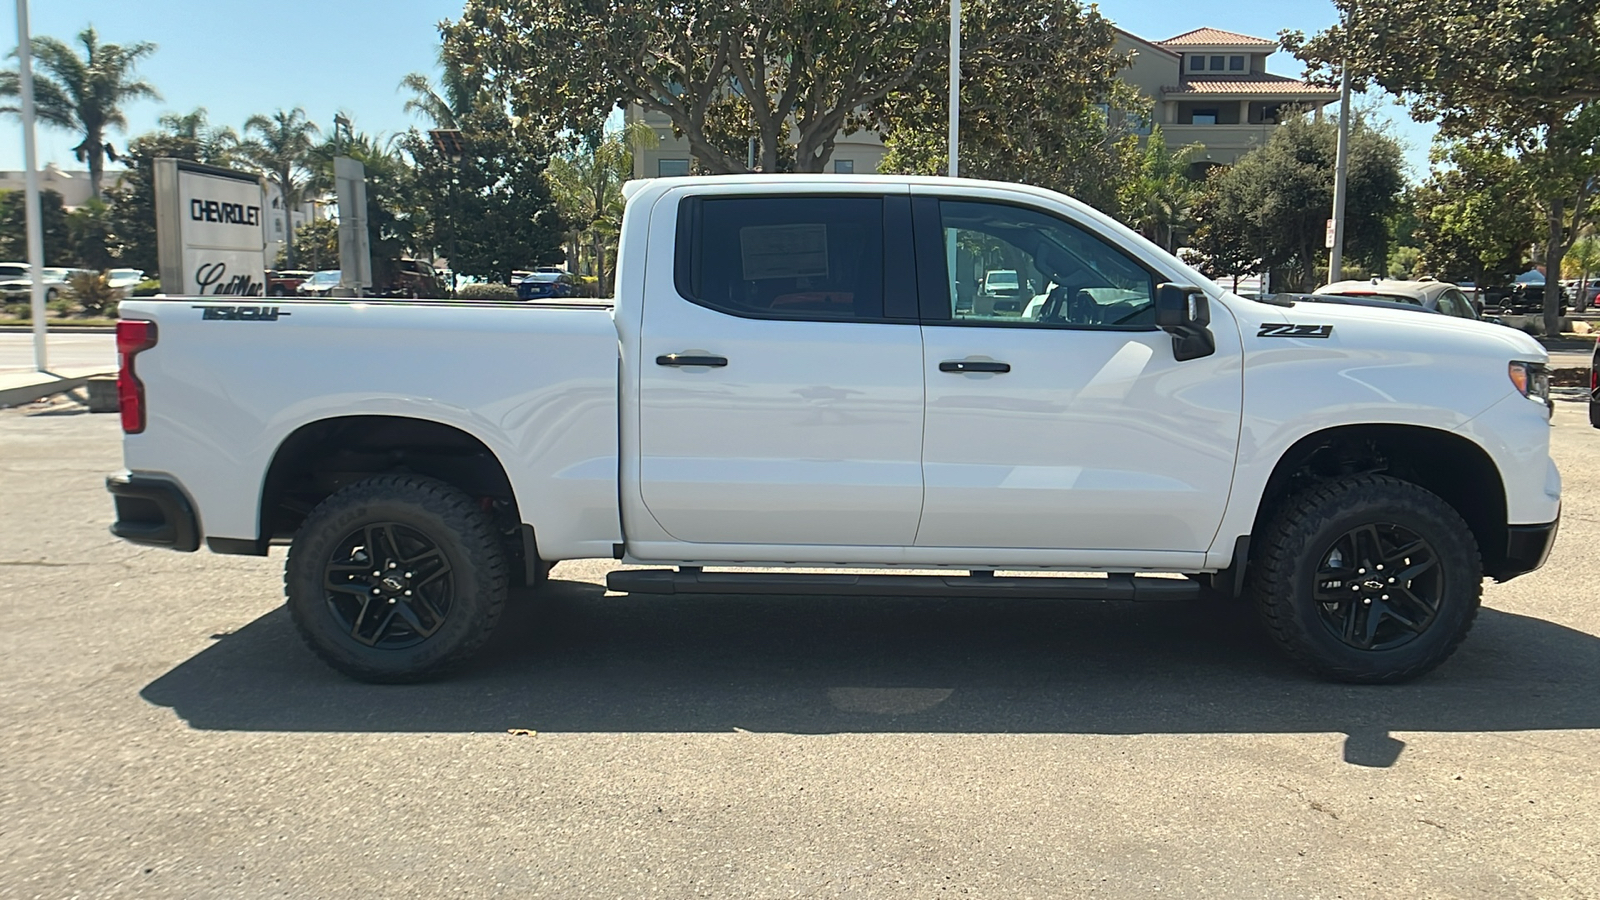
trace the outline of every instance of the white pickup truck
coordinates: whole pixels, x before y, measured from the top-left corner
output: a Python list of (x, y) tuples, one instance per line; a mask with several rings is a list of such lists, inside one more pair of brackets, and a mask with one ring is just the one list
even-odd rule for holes
[[(538, 586), (554, 561), (600, 557), (659, 568), (613, 571), (609, 587), (634, 592), (944, 593), (974, 598), (1017, 595), (1130, 600), (1192, 597), (1204, 589), (1253, 600), (1286, 653), (1322, 676), (1358, 682), (1397, 682), (1438, 666), (1465, 637), (1477, 613), (1484, 576), (1505, 580), (1542, 565), (1558, 528), (1561, 479), (1548, 454), (1546, 351), (1521, 332), (1481, 322), (1321, 304), (1271, 305), (1230, 294), (1125, 227), (1068, 197), (1016, 184), (896, 177), (756, 176), (630, 182), (614, 301), (552, 304), (153, 298), (123, 302), (118, 335), (126, 471), (110, 477), (118, 536), (144, 544), (258, 556), (289, 542), (285, 593), (295, 623), (317, 655), (352, 678), (380, 681), (420, 680), (461, 662), (486, 641), (512, 584)], [(1003, 272), (1008, 291), (981, 290), (987, 272)]]

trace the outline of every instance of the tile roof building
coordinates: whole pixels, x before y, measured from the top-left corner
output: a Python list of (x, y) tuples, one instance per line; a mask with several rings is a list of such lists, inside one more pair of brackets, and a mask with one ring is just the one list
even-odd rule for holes
[(1198, 143), (1204, 148), (1193, 162), (1194, 175), (1211, 166), (1231, 164), (1247, 151), (1264, 143), (1287, 109), (1300, 108), (1319, 116), (1322, 107), (1337, 100), (1338, 92), (1265, 71), (1267, 57), (1280, 48), (1276, 41), (1210, 28), (1199, 28), (1162, 41), (1150, 41), (1119, 29), (1118, 51), (1133, 53), (1133, 63), (1121, 76), (1153, 101), (1152, 122), (1160, 125), (1169, 148)]

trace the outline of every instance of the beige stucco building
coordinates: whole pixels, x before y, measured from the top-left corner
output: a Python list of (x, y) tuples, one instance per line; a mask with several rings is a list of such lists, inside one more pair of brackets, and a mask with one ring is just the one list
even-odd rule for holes
[(1133, 63), (1121, 76), (1152, 101), (1151, 120), (1160, 126), (1169, 147), (1197, 144), (1204, 146), (1193, 163), (1197, 170), (1230, 163), (1249, 150), (1264, 143), (1284, 113), (1291, 108), (1306, 109), (1319, 116), (1323, 106), (1338, 99), (1338, 92), (1265, 71), (1267, 57), (1280, 48), (1276, 41), (1209, 28), (1201, 28), (1155, 43), (1126, 32), (1119, 32), (1117, 49), (1133, 53)]
[[(1338, 93), (1265, 71), (1266, 58), (1279, 49), (1276, 41), (1204, 27), (1161, 41), (1149, 41), (1119, 29), (1117, 51), (1132, 54), (1132, 63), (1120, 76), (1152, 101), (1151, 121), (1160, 125), (1168, 146), (1204, 145), (1192, 164), (1196, 174), (1211, 166), (1230, 164), (1250, 149), (1263, 143), (1287, 107), (1299, 107), (1320, 115), (1321, 107), (1337, 99)], [(688, 141), (674, 136), (668, 116), (631, 106), (627, 111), (628, 121), (644, 121), (656, 131), (660, 146), (635, 153), (634, 178), (690, 174), (693, 163)], [(886, 151), (878, 133), (869, 130), (839, 135), (827, 171), (839, 173), (875, 173)]]

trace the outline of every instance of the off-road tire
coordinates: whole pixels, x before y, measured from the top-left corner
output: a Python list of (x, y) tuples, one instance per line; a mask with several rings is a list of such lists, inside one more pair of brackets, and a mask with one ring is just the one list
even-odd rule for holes
[[(414, 475), (379, 475), (351, 484), (325, 499), (305, 519), (290, 549), (285, 569), (285, 588), (289, 612), (300, 634), (314, 653), (330, 666), (353, 679), (379, 683), (415, 682), (435, 677), (464, 662), (486, 643), (500, 618), (507, 595), (506, 553), (490, 518), (472, 498), (445, 482)], [(369, 646), (355, 639), (334, 614), (323, 582), (342, 543), (356, 530), (373, 523), (395, 523), (432, 541), (449, 563), (452, 595), (448, 611), (438, 629), (413, 646), (398, 649)]]
[[(1252, 597), (1272, 638), (1291, 659), (1324, 678), (1351, 683), (1382, 684), (1403, 682), (1431, 671), (1451, 655), (1469, 633), (1481, 603), (1482, 571), (1478, 547), (1470, 528), (1454, 508), (1434, 494), (1411, 483), (1383, 475), (1358, 475), (1320, 483), (1287, 500), (1256, 540), (1249, 567), (1247, 593)], [(1330, 608), (1313, 600), (1319, 566), (1337, 538), (1366, 524), (1399, 526), (1423, 538), (1434, 548), (1442, 574), (1442, 588), (1432, 623), (1408, 643), (1391, 649), (1360, 649), (1346, 644), (1324, 623), (1321, 610)]]

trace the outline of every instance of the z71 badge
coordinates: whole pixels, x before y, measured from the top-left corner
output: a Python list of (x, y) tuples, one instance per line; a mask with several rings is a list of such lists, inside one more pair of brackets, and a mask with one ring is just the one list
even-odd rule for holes
[(275, 321), (282, 316), (290, 316), (290, 312), (282, 312), (278, 306), (195, 306), (191, 307), (203, 311), (202, 320), (254, 321)]
[(1330, 337), (1333, 330), (1333, 325), (1263, 324), (1258, 332), (1258, 337), (1284, 337), (1325, 339)]

